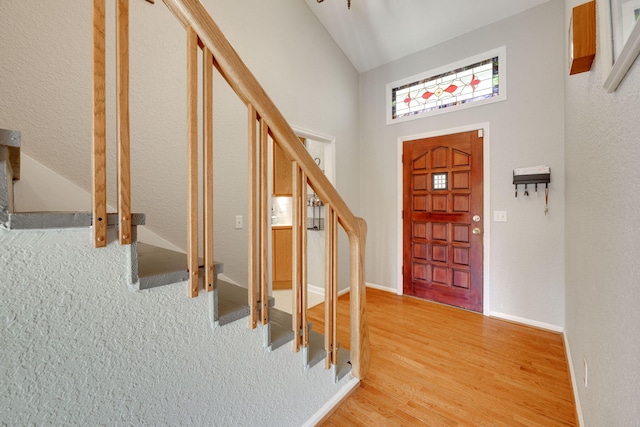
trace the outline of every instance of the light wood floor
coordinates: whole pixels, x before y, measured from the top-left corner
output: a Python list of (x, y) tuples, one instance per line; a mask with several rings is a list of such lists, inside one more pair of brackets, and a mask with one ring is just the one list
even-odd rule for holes
[[(409, 297), (367, 289), (367, 309), (371, 348), (371, 368), (366, 378), (351, 396), (347, 398), (323, 425), (331, 426), (577, 426), (573, 396), (562, 337), (558, 334), (487, 317), (474, 313)], [(339, 340), (345, 348), (349, 346), (348, 319), (349, 294), (339, 298)], [(322, 331), (324, 303), (309, 310), (314, 330)]]

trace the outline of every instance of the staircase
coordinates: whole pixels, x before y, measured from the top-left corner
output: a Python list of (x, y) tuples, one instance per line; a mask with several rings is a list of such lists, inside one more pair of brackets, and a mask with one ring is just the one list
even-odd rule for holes
[[(39, 243), (28, 257), (33, 260), (33, 268), (38, 269), (40, 256), (47, 258), (51, 256), (41, 251), (48, 249), (46, 242), (55, 241), (57, 245), (69, 240), (78, 246), (77, 235), (78, 231), (84, 236), (81, 241), (89, 242), (89, 235), (92, 225), (92, 214), (87, 212), (15, 212), (13, 208), (13, 182), (19, 178), (20, 162), (20, 132), (0, 130), (0, 176), (2, 180), (0, 188), (0, 248), (9, 251), (16, 247), (20, 253), (14, 258), (20, 258), (23, 252), (19, 243), (22, 238), (32, 239), (34, 235)], [(109, 214), (107, 245), (119, 252), (119, 258), (112, 263), (105, 259), (106, 264), (118, 264), (125, 260), (124, 274), (129, 290), (135, 293), (154, 293), (147, 296), (167, 294), (172, 298), (177, 285), (181, 293), (188, 280), (187, 258), (185, 254), (137, 242), (136, 227), (145, 223), (144, 214), (132, 214), (133, 243), (128, 246), (118, 246), (115, 241), (118, 234), (116, 214)], [(213, 329), (213, 337), (217, 345), (227, 348), (241, 346), (260, 346), (259, 342), (231, 343), (220, 336), (220, 327), (232, 327), (231, 334), (236, 335), (248, 331), (242, 322), (236, 322), (249, 316), (249, 308), (246, 289), (218, 279), (217, 275), (223, 272), (223, 264), (215, 262), (216, 278), (215, 291), (207, 294), (206, 315)], [(292, 315), (273, 308), (274, 302), (271, 297), (268, 304), (270, 321), (259, 335), (262, 346), (269, 352), (278, 352), (293, 356), (288, 348), (279, 348), (294, 340), (294, 334), (291, 329)], [(304, 387), (318, 388), (314, 382), (323, 370), (318, 364), (325, 358), (324, 337), (313, 330), (309, 324), (310, 336), (309, 346), (303, 353), (305, 360), (295, 368), (288, 369), (305, 373), (300, 379)], [(331, 394), (346, 388), (351, 389), (358, 381), (349, 377), (351, 369), (348, 350), (340, 349), (340, 363), (337, 368), (335, 380), (330, 382)], [(60, 297), (59, 288), (71, 286), (65, 277), (61, 280), (48, 276), (51, 281), (44, 284), (49, 290), (39, 293), (49, 295), (48, 299), (64, 301), (67, 297)], [(26, 272), (16, 272), (11, 262), (5, 263), (0, 250), (0, 261), (3, 265), (2, 287), (16, 285), (13, 275), (24, 276)], [(20, 310), (31, 303), (12, 303), (10, 298), (5, 300), (9, 311), (2, 310), (5, 315), (19, 320), (24, 313), (11, 314), (12, 310)], [(24, 355), (21, 351), (17, 356), (11, 352), (15, 348), (10, 332), (6, 342), (9, 346), (6, 356), (18, 360)], [(91, 261), (79, 254), (79, 263), (84, 263), (87, 268), (78, 267), (79, 270), (94, 271)], [(55, 310), (61, 303), (56, 302), (47, 317), (55, 318)], [(9, 379), (3, 377), (3, 381), (12, 391), (15, 384)], [(237, 412), (246, 408), (235, 409), (231, 423), (238, 424)], [(25, 408), (21, 411), (28, 421), (33, 411)], [(114, 422), (110, 413), (103, 421), (107, 423)], [(82, 292), (74, 291), (75, 299), (82, 299)], [(321, 403), (327, 399), (321, 393), (316, 397)], [(106, 285), (98, 283), (89, 283), (89, 288)], [(287, 425), (287, 421), (276, 418), (278, 424)], [(93, 257), (99, 260), (102, 252), (98, 250)], [(49, 340), (56, 336), (56, 332), (49, 332)], [(272, 377), (267, 375), (262, 381), (269, 382)], [(77, 248), (81, 255), (87, 249)], [(6, 366), (13, 362), (5, 361), (0, 363)], [(255, 425), (255, 421), (247, 421), (247, 425)], [(34, 324), (29, 327), (39, 328), (43, 326)], [(250, 367), (241, 365), (237, 369), (245, 369)], [(221, 420), (220, 413), (216, 413), (216, 419)], [(138, 422), (149, 422), (148, 417)], [(115, 290), (109, 285), (109, 294)], [(274, 406), (280, 405), (281, 401), (275, 401)], [(54, 270), (67, 274), (54, 266)], [(215, 360), (217, 353), (209, 356)], [(135, 418), (123, 418), (124, 422)], [(70, 418), (57, 420), (67, 422)], [(275, 373), (280, 378), (283, 373)], [(26, 270), (31, 267), (25, 263)]]
[[(88, 212), (15, 212), (13, 208), (13, 181), (20, 179), (20, 132), (0, 129), (0, 222), (0, 226), (10, 230), (37, 230), (87, 228), (92, 227), (92, 214)], [(164, 286), (185, 283), (189, 278), (186, 254), (147, 244), (137, 241), (137, 226), (145, 224), (145, 214), (135, 214), (131, 215), (132, 229), (132, 241), (129, 258), (130, 280), (129, 286), (134, 290), (141, 291)], [(210, 317), (212, 326), (217, 327), (248, 317), (250, 313), (246, 288), (218, 279), (218, 275), (223, 272), (223, 263), (214, 261), (215, 281), (210, 300)], [(264, 333), (264, 346), (270, 350), (274, 350), (294, 340), (294, 333), (291, 329), (292, 318), (290, 314), (274, 308), (274, 298), (269, 298), (270, 321)], [(311, 329), (313, 325), (309, 324), (311, 336), (309, 348), (304, 365), (307, 370), (324, 359), (324, 337)], [(337, 371), (336, 381), (340, 380), (350, 372), (349, 351), (340, 348), (342, 362)], [(117, 213), (107, 214), (107, 224), (109, 228), (118, 229)], [(200, 260), (200, 273), (203, 269), (202, 260)]]
[[(237, 320), (247, 318), (248, 332), (256, 328), (263, 348), (275, 355), (289, 342), (294, 353), (299, 353), (296, 365), (304, 372), (312, 372), (322, 359), (331, 384), (344, 384), (345, 378), (352, 378), (356, 383), (365, 376), (369, 365), (369, 347), (365, 308), (364, 257), (366, 222), (354, 215), (322, 171), (300, 143), (298, 137), (234, 50), (199, 0), (162, 0), (187, 32), (187, 66), (188, 217), (187, 255), (137, 242), (137, 226), (145, 224), (145, 215), (131, 212), (130, 142), (129, 137), (128, 0), (116, 0), (117, 127), (117, 213), (107, 213), (106, 101), (105, 0), (93, 0), (93, 91), (92, 212), (15, 212), (13, 200), (13, 181), (20, 179), (20, 132), (0, 130), (0, 242), (19, 241), (22, 235), (49, 242), (54, 237), (75, 236), (89, 231), (94, 250), (89, 257), (84, 251), (80, 256), (93, 260), (103, 252), (105, 257), (126, 254), (126, 283), (141, 305), (144, 297), (156, 300), (173, 293), (177, 285), (185, 285), (197, 312), (206, 303), (206, 319), (216, 334), (242, 335)], [(249, 136), (249, 197), (247, 221), (249, 242), (247, 289), (219, 279), (224, 264), (213, 259), (212, 73), (215, 68), (247, 108)], [(293, 216), (292, 239), (293, 315), (275, 309), (269, 294), (271, 270), (268, 247), (270, 230), (268, 162), (272, 146), (278, 146), (291, 162), (291, 177)], [(306, 197), (307, 185), (323, 201), (325, 208), (325, 327), (322, 335), (315, 331), (307, 320)], [(343, 228), (349, 240), (350, 340), (348, 352), (337, 342), (338, 228)], [(66, 308), (73, 298), (46, 287), (47, 278), (39, 277), (36, 285), (52, 292), (50, 298)], [(102, 292), (91, 297), (108, 298), (114, 288), (89, 275)], [(202, 55), (202, 95), (198, 95), (198, 56)], [(191, 332), (175, 337), (189, 346), (198, 344), (190, 340)], [(172, 310), (163, 305), (162, 318), (173, 316)], [(201, 125), (197, 108), (199, 101), (204, 107)], [(215, 363), (216, 355), (207, 353), (200, 356)], [(190, 360), (184, 360), (185, 369), (190, 370)], [(203, 137), (201, 149), (198, 140), (199, 132)], [(60, 274), (60, 269), (52, 268), (52, 274)], [(200, 191), (205, 197), (200, 206)], [(204, 250), (200, 252), (199, 237)], [(228, 328), (234, 332), (219, 332)], [(7, 316), (9, 326), (14, 322)], [(202, 222), (204, 230), (197, 229)]]

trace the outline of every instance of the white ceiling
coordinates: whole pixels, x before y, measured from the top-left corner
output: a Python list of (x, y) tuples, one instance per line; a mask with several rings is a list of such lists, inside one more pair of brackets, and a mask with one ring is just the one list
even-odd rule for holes
[(351, 9), (347, 10), (347, 0), (324, 0), (321, 4), (314, 0), (304, 0), (360, 73), (366, 71), (482, 27), (543, 3), (549, 0), (358, 0), (351, 0)]

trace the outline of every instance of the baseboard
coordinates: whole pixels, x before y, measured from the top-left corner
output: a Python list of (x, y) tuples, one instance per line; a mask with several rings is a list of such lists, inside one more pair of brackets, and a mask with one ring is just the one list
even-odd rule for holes
[(489, 311), (489, 316), (522, 324), (538, 328), (560, 333), (564, 333), (564, 327), (521, 317), (493, 311)]
[[(366, 282), (366, 287), (375, 289), (395, 294), (397, 294), (396, 290), (386, 287)], [(310, 284), (307, 287), (308, 291), (314, 293), (321, 295), (324, 295), (324, 289)], [(345, 294), (350, 292), (350, 288), (348, 287), (338, 292), (338, 296), (341, 296)]]
[(324, 296), (324, 288), (309, 284), (307, 286), (307, 291), (315, 294), (322, 295)]
[(565, 332), (562, 333), (564, 343), (565, 351), (569, 369), (570, 378), (572, 385), (574, 399), (576, 410), (576, 415), (578, 419), (578, 426), (584, 426), (584, 423), (580, 404), (577, 385), (577, 379), (575, 373), (568, 340)]
[(373, 283), (367, 282), (366, 287), (378, 290), (395, 294), (397, 294), (397, 289), (391, 288), (384, 286), (378, 285)]
[[(307, 286), (307, 291), (315, 294), (324, 296), (325, 293), (323, 288), (309, 284)], [(346, 288), (338, 292), (338, 296), (344, 295), (350, 291), (350, 288)]]
[(359, 378), (351, 378), (344, 387), (327, 402), (303, 424), (303, 427), (311, 427), (319, 425), (328, 419), (331, 414), (335, 411), (342, 402), (348, 398), (351, 393), (353, 393), (360, 383)]

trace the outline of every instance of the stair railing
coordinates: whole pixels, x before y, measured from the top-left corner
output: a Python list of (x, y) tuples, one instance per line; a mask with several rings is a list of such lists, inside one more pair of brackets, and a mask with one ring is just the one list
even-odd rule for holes
[[(249, 211), (248, 215), (249, 245), (248, 257), (249, 279), (248, 290), (250, 310), (249, 327), (255, 328), (258, 321), (265, 326), (268, 322), (268, 237), (270, 217), (268, 207), (268, 146), (270, 137), (292, 161), (293, 188), (292, 261), (294, 313), (292, 317), (295, 351), (308, 346), (306, 278), (306, 188), (308, 184), (325, 203), (326, 209), (325, 349), (327, 353), (326, 368), (336, 368), (338, 353), (337, 326), (337, 245), (338, 225), (342, 226), (348, 237), (350, 245), (350, 347), (352, 375), (363, 379), (369, 367), (369, 345), (365, 306), (364, 258), (366, 231), (366, 221), (355, 216), (303, 146), (298, 137), (244, 63), (199, 0), (162, 0), (187, 30), (187, 70), (188, 188), (188, 252), (189, 292), (192, 297), (198, 295), (198, 179), (197, 48), (203, 51), (203, 89), (204, 225), (205, 291), (213, 291), (213, 271), (212, 78), (212, 64), (247, 106), (249, 127)], [(105, 143), (104, 0), (94, 0), (94, 88), (93, 197), (94, 243), (96, 247), (106, 246), (106, 176)], [(128, 0), (117, 0), (117, 6), (118, 178), (119, 239), (121, 244), (131, 243), (130, 209), (128, 86)]]

